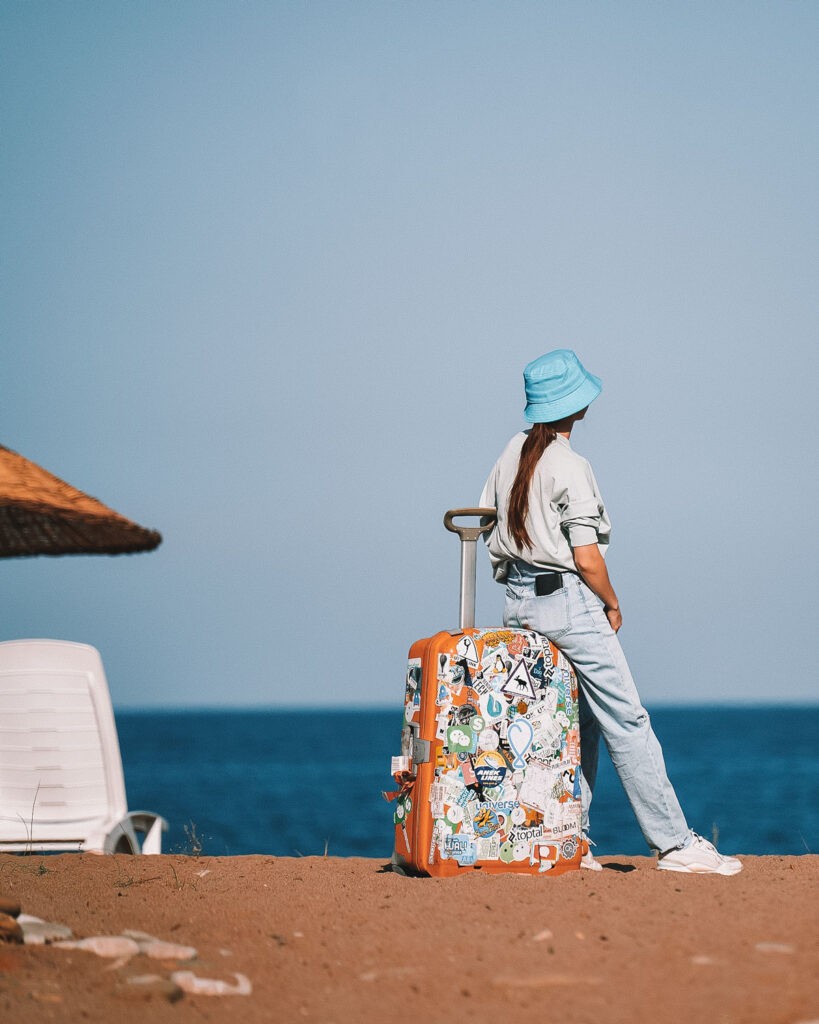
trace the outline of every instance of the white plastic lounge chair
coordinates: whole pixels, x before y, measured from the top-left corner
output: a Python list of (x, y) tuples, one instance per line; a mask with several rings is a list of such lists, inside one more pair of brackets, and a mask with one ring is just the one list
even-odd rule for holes
[[(147, 812), (128, 812), (120, 750), (107, 682), (99, 652), (89, 645), (53, 640), (0, 641), (0, 852), (36, 852), (69, 851), (160, 854), (162, 830), (167, 830), (165, 819)], [(140, 845), (138, 834), (145, 836)]]

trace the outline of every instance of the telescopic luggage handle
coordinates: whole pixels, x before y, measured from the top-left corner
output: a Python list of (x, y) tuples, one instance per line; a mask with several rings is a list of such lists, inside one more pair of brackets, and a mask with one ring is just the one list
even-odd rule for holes
[[(444, 525), (447, 530), (459, 535), (461, 542), (459, 624), (461, 630), (474, 627), (475, 623), (476, 567), (477, 539), (494, 527), (497, 517), (495, 508), (460, 508), (447, 511), (444, 517)], [(477, 526), (456, 525), (454, 518), (463, 516), (478, 517), (483, 521)]]

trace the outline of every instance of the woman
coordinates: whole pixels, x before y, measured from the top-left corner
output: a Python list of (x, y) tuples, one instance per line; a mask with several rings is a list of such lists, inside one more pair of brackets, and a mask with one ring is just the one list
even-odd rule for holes
[(480, 499), (480, 506), (497, 508), (497, 523), (486, 538), (496, 580), (506, 584), (505, 625), (544, 633), (573, 663), (579, 682), (582, 771), (583, 867), (601, 870), (588, 845), (589, 810), (597, 769), (599, 738), (603, 738), (648, 845), (659, 853), (658, 868), (677, 872), (735, 874), (743, 867), (738, 859), (721, 855), (712, 844), (690, 830), (666, 772), (661, 749), (640, 699), (616, 634), (622, 625), (621, 610), (603, 558), (610, 534), (610, 522), (589, 463), (573, 451), (569, 442), (573, 424), (584, 417), (589, 405), (602, 392), (601, 381), (586, 371), (572, 350), (554, 350), (525, 367), (526, 418), (533, 426), (512, 439), (493, 468)]

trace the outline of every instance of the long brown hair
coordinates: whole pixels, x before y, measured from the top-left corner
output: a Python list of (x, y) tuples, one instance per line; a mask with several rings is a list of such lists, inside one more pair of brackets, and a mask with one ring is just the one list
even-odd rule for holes
[(557, 433), (552, 423), (536, 423), (532, 427), (522, 447), (515, 479), (510, 494), (507, 516), (508, 531), (520, 551), (531, 547), (531, 540), (526, 525), (529, 503), (530, 485), (536, 466), (547, 447), (555, 440)]

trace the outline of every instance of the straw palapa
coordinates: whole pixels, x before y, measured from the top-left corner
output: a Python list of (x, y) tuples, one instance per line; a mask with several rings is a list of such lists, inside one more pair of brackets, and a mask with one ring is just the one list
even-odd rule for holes
[(117, 554), (151, 550), (159, 545), (162, 538), (158, 532), (138, 525), (19, 454), (0, 444), (0, 557), (77, 554)]

